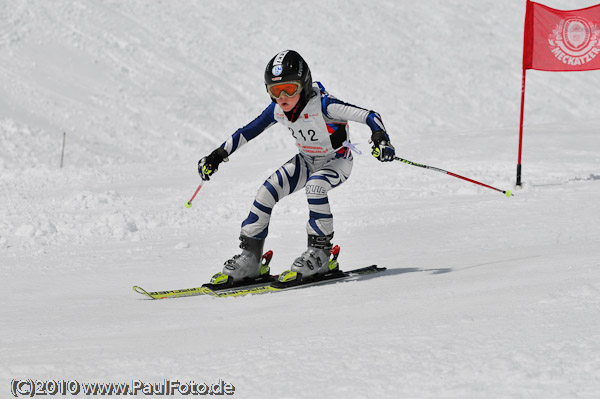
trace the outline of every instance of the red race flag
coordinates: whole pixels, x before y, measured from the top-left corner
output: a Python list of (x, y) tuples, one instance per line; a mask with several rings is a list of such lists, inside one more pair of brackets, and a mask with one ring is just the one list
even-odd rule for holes
[(527, 0), (525, 20), (521, 101), (519, 139), (516, 187), (522, 187), (521, 177), (523, 138), (523, 129), (526, 75), (527, 69), (546, 71), (587, 71), (600, 69), (600, 4), (583, 9), (573, 10), (557, 10), (538, 3)]
[(557, 10), (528, 0), (526, 12), (525, 25), (523, 69), (531, 69), (547, 71), (583, 71), (600, 69), (600, 4), (579, 10)]

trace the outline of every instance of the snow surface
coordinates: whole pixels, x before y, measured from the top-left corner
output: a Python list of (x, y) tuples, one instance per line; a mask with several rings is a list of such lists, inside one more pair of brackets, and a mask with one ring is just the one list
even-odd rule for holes
[[(195, 1), (1, 0), (0, 5), (0, 277), (2, 284), (0, 343), (0, 397), (8, 399), (12, 378), (99, 381), (225, 380), (236, 387), (234, 398), (598, 398), (600, 394), (600, 118), (598, 99), (599, 73), (528, 73), (523, 164), (524, 188), (508, 199), (501, 194), (446, 175), (398, 163), (381, 164), (368, 155), (356, 156), (352, 178), (331, 193), (342, 268), (349, 269), (376, 263), (390, 270), (376, 278), (271, 295), (224, 299), (202, 297), (149, 302), (130, 289), (135, 283), (149, 290), (195, 287), (208, 280), (237, 249), (239, 228), (262, 181), (296, 151), (286, 129), (274, 127), (238, 152), (199, 193), (191, 210), (183, 207), (199, 183), (195, 163), (269, 104), (262, 81), (263, 67), (276, 52), (291, 47), (305, 56), (315, 77), (339, 98), (380, 112), (400, 156), (457, 173), (503, 189), (513, 189), (517, 157), (524, 0), (318, 1), (291, 2)], [(301, 193), (282, 200), (275, 209), (267, 246), (274, 250), (273, 273), (283, 272), (305, 247), (306, 203)], [(561, 9), (584, 8), (598, 1), (553, 0), (544, 4)], [(367, 154), (369, 129), (354, 123), (351, 136)], [(61, 145), (66, 132), (64, 168), (60, 169)]]

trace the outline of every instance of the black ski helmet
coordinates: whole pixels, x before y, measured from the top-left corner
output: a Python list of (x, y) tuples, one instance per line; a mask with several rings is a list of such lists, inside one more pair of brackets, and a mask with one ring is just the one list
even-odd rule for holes
[(312, 78), (310, 70), (303, 58), (296, 51), (290, 50), (286, 50), (277, 54), (270, 60), (265, 69), (264, 78), (265, 86), (268, 90), (267, 86), (274, 83), (294, 81), (301, 81), (302, 89), (301, 95), (307, 100), (312, 96)]

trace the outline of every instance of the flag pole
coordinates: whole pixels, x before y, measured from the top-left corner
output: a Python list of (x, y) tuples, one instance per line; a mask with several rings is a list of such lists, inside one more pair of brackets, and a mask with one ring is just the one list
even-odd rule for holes
[(526, 81), (526, 68), (523, 68), (522, 81), (521, 101), (520, 114), (519, 137), (518, 159), (517, 168), (516, 183), (516, 187), (520, 188), (522, 187), (521, 178), (521, 168), (522, 152), (523, 132), (524, 110), (525, 93)]
[(526, 70), (532, 67), (532, 58), (533, 44), (532, 37), (533, 33), (532, 28), (533, 20), (533, 4), (531, 0), (527, 0), (526, 4), (526, 8), (524, 28), (523, 55), (522, 77), (521, 98), (520, 114), (519, 135), (518, 161), (517, 165), (516, 188), (522, 188), (521, 175), (522, 153), (523, 131), (524, 111), (526, 80)]

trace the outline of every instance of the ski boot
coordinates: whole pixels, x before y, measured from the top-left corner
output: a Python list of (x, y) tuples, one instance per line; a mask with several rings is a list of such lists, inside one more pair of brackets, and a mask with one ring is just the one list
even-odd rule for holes
[(264, 240), (260, 240), (241, 235), (240, 238), (240, 247), (242, 250), (241, 254), (234, 255), (233, 257), (225, 262), (223, 272), (213, 275), (209, 284), (205, 284), (206, 287), (213, 289), (219, 289), (235, 287), (241, 285), (247, 285), (264, 283), (272, 280), (273, 278), (270, 274), (270, 269), (269, 265), (273, 252), (269, 251), (263, 255)]
[(317, 280), (323, 276), (339, 270), (339, 265), (337, 259), (340, 249), (337, 245), (334, 248), (330, 241), (333, 237), (333, 233), (327, 236), (308, 235), (308, 248), (301, 256), (296, 259), (290, 269), (282, 273), (278, 279), (278, 286), (292, 285), (309, 280)]

